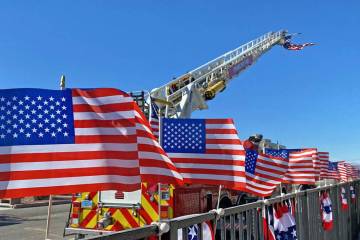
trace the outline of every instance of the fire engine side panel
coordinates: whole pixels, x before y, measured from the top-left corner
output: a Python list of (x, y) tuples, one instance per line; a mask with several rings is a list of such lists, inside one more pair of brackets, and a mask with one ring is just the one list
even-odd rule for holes
[[(145, 183), (142, 183), (140, 208), (135, 205), (131, 208), (119, 207), (102, 207), (99, 204), (99, 192), (85, 192), (80, 194), (74, 195), (72, 202), (73, 206), (77, 203), (81, 206), (79, 214), (79, 224), (70, 224), (71, 228), (92, 229), (110, 231), (117, 231), (147, 225), (158, 220), (158, 204), (159, 196), (157, 192), (157, 185), (149, 185)], [(167, 193), (162, 196), (166, 196), (166, 200), (162, 199), (161, 204), (161, 210), (162, 218), (173, 218), (173, 186), (169, 186), (167, 187), (163, 187), (162, 192)], [(99, 220), (103, 219), (108, 214), (111, 218), (110, 224), (106, 225), (103, 229), (100, 229), (98, 225)], [(91, 206), (87, 205), (91, 202)], [(109, 204), (111, 202), (105, 202)], [(74, 208), (73, 209), (71, 215), (72, 215)], [(86, 203), (88, 204), (81, 204)]]

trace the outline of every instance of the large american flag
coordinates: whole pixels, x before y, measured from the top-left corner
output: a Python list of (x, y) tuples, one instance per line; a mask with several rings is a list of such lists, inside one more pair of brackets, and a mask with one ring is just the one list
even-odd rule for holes
[(266, 154), (279, 157), (283, 156), (288, 153), (289, 163), (288, 171), (287, 171), (283, 180), (284, 183), (295, 184), (315, 184), (315, 180), (317, 175), (316, 171), (314, 168), (314, 163), (313, 159), (314, 153), (314, 149), (297, 150), (287, 149), (274, 150), (272, 149), (266, 149)]
[(135, 112), (135, 104), (130, 96), (120, 90), (112, 89), (93, 89), (85, 90), (77, 89), (55, 90), (33, 89), (12, 89), (0, 91), (0, 197), (16, 197), (104, 190), (115, 190), (132, 191), (140, 188), (141, 177), (140, 173)]
[(281, 183), (288, 168), (288, 160), (287, 156), (283, 157), (276, 157), (264, 154), (259, 153), (256, 151), (250, 150), (246, 150), (245, 168), (246, 174), (246, 191), (250, 192), (258, 196), (266, 196), (270, 195), (276, 187), (278, 185)]
[(230, 188), (240, 189), (244, 189), (245, 185), (245, 171), (244, 167), (245, 153), (232, 119), (165, 119), (162, 119), (162, 146), (169, 156), (183, 177), (185, 183), (196, 183), (205, 184), (224, 185)]

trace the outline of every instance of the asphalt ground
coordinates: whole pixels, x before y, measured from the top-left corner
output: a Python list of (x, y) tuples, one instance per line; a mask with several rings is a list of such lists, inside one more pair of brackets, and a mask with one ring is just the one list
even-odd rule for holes
[[(48, 206), (43, 206), (41, 207), (35, 207), (14, 209), (4, 208), (0, 208), (0, 240), (20, 240), (24, 239), (29, 240), (45, 240), (46, 224)], [(64, 238), (63, 235), (64, 228), (68, 217), (70, 205), (68, 204), (63, 204), (61, 205), (56, 205), (52, 207), (52, 215), (50, 225), (50, 232), (49, 239), (55, 240), (66, 239), (73, 239), (73, 237)]]

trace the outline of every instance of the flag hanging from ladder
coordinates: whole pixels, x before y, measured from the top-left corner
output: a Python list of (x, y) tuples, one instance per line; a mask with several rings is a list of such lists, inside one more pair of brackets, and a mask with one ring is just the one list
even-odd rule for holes
[(245, 171), (244, 167), (245, 153), (232, 119), (170, 119), (164, 118), (162, 121), (161, 138), (163, 147), (183, 177), (185, 183), (193, 183), (219, 185), (224, 185), (229, 188), (240, 189), (244, 189), (245, 185)]
[[(130, 96), (118, 89), (90, 89), (86, 90), (76, 89), (56, 90), (34, 89), (10, 89), (0, 91), (0, 198), (69, 193), (104, 190), (115, 190), (132, 191), (140, 188), (141, 177), (140, 172), (138, 142), (135, 114), (136, 105)], [(164, 180), (170, 180), (177, 181), (167, 175)], [(155, 155), (160, 153), (155, 151)]]

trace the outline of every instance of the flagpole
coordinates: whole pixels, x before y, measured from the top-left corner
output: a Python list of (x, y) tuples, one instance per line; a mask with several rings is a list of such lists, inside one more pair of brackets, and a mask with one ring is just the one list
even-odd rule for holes
[[(53, 197), (52, 195), (49, 195), (48, 211), (47, 215), (46, 228), (45, 236), (45, 240), (50, 240), (49, 236), (50, 232), (50, 223), (52, 211), (52, 207)], [(63, 75), (61, 75), (60, 84), (60, 89), (63, 90), (65, 89), (65, 76)]]

